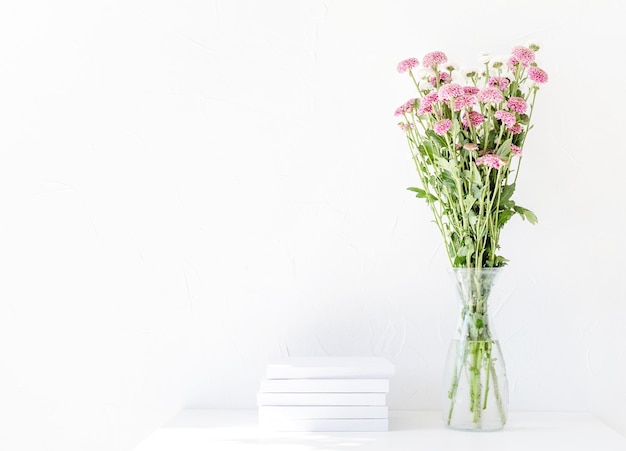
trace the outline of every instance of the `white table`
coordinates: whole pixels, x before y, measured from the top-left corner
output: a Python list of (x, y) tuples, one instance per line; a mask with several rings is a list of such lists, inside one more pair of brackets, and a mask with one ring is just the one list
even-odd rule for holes
[(257, 427), (257, 410), (183, 410), (165, 425), (157, 430), (142, 442), (134, 451), (262, 451), (339, 451), (343, 450), (368, 451), (378, 450), (383, 451), (407, 450), (416, 451), (458, 450), (467, 451), (570, 451), (581, 450), (604, 451), (626, 451), (626, 438), (590, 414), (580, 413), (512, 412), (505, 430), (497, 432), (461, 432), (444, 428), (439, 412), (401, 411), (390, 411), (390, 432), (349, 433), (345, 432), (324, 433), (320, 432), (268, 432)]

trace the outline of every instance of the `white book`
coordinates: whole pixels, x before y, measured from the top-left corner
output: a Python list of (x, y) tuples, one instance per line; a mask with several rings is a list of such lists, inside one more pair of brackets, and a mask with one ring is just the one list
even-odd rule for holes
[(387, 359), (380, 357), (288, 357), (274, 359), (267, 364), (266, 379), (305, 379), (309, 378), (316, 379), (345, 378), (343, 379), (358, 378), (370, 379), (375, 378), (389, 378), (395, 374), (395, 367)]
[(259, 426), (263, 428), (275, 431), (321, 432), (381, 432), (388, 431), (388, 418), (370, 419), (281, 419), (259, 418)]
[(260, 392), (271, 393), (280, 393), (284, 392), (293, 393), (389, 393), (389, 379), (378, 379), (263, 379), (260, 383)]
[(264, 405), (267, 406), (382, 406), (386, 405), (386, 393), (257, 393), (257, 404), (260, 406)]
[(372, 418), (388, 418), (388, 406), (259, 406), (258, 410), (259, 418), (292, 419), (349, 419)]

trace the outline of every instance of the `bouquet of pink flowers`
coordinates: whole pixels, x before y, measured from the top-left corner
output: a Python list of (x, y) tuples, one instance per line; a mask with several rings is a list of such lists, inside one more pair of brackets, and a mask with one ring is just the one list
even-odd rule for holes
[(516, 204), (512, 199), (520, 167), (525, 139), (532, 126), (530, 122), (537, 92), (540, 86), (548, 81), (548, 74), (535, 63), (535, 54), (540, 48), (535, 45), (515, 47), (507, 61), (485, 61), (483, 69), (461, 72), (448, 63), (446, 55), (439, 51), (428, 53), (422, 60), (422, 69), (418, 69), (419, 63), (415, 57), (401, 61), (396, 68), (401, 73), (408, 73), (419, 95), (397, 108), (395, 114), (403, 119), (398, 125), (405, 132), (422, 187), (408, 188), (428, 203), (445, 243), (451, 266), (458, 268), (502, 267), (507, 259), (497, 254), (501, 228), (515, 213), (534, 224), (537, 219), (531, 211)]
[(482, 70), (461, 72), (448, 63), (445, 53), (437, 51), (424, 56), (421, 70), (417, 58), (404, 59), (397, 66), (398, 71), (409, 75), (419, 95), (397, 108), (395, 115), (403, 118), (399, 125), (406, 135), (421, 186), (408, 188), (427, 202), (444, 240), (462, 304), (457, 335), (449, 350), (445, 374), (450, 384), (445, 399), (445, 422), (454, 428), (493, 430), (503, 427), (507, 418), (507, 380), (499, 344), (489, 323), (488, 301), (495, 276), (508, 260), (498, 255), (500, 232), (509, 219), (516, 214), (534, 224), (537, 219), (531, 211), (515, 203), (513, 199), (526, 137), (531, 127), (531, 118), (537, 93), (541, 85), (547, 82), (548, 76), (535, 62), (536, 45), (515, 47), (507, 61), (486, 61)]

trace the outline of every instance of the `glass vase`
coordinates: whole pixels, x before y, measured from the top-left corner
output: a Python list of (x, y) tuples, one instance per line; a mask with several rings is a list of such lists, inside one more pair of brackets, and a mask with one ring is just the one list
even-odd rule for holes
[(457, 330), (449, 346), (444, 374), (444, 401), (443, 416), (446, 425), (453, 429), (483, 431), (501, 430), (507, 421), (508, 407), (508, 385), (504, 360), (490, 317), (489, 302), (493, 284), (503, 268), (452, 268), (452, 274), (460, 302), (460, 313)]

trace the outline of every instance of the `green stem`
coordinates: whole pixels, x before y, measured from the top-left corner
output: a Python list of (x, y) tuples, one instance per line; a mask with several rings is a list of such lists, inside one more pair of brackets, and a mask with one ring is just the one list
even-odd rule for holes
[(493, 387), (495, 395), (498, 412), (500, 419), (502, 425), (506, 424), (507, 418), (503, 401), (501, 397), (499, 385), (498, 378), (495, 368), (492, 364), (490, 370), (492, 376), (493, 382)]
[(470, 344), (472, 348), (473, 357), (472, 360), (472, 366), (470, 370), (471, 380), (471, 410), (473, 414), (473, 422), (478, 426), (480, 426), (481, 416), (482, 411), (481, 408), (481, 383), (480, 379), (481, 371), (480, 372), (481, 364), (481, 355), (480, 342), (472, 341)]
[(409, 74), (418, 92), (420, 92), (419, 85), (413, 74), (412, 70), (409, 69)]
[[(528, 127), (532, 126), (531, 125), (532, 113), (533, 113), (536, 96), (538, 88), (533, 88), (533, 96), (530, 102), (530, 109), (528, 119)], [(514, 183), (516, 183), (518, 177), (522, 159), (523, 155), (519, 155), (517, 166), (515, 173)], [(522, 140), (519, 145), (522, 150), (529, 130), (529, 129), (527, 129)]]
[[(452, 383), (451, 388), (448, 393), (448, 396), (450, 400), (450, 407), (448, 413), (447, 424), (450, 425), (451, 423), (453, 413), (456, 402), (456, 398), (460, 379), (462, 372), (465, 367), (465, 363), (467, 356), (467, 348), (465, 345), (463, 348), (463, 352), (460, 358), (455, 358), (455, 369), (453, 373), (453, 379)], [(458, 357), (459, 351), (459, 341), (456, 345), (456, 351), (455, 353)]]
[(490, 376), (492, 364), (491, 356), (492, 344), (491, 342), (485, 342), (485, 347), (487, 348), (486, 353), (486, 361), (487, 367), (486, 374), (485, 387), (484, 398), (482, 408), (485, 409), (487, 408), (487, 402), (489, 390), (489, 386)]

